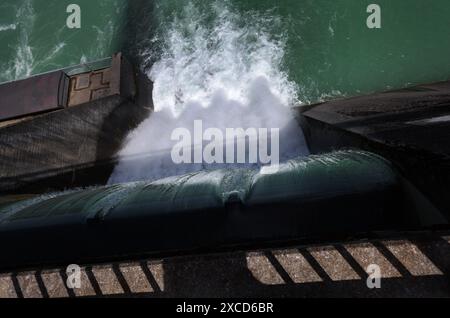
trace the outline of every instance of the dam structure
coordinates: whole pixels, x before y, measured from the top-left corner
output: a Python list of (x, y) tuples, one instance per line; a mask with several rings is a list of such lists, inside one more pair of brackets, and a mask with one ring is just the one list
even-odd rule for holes
[[(326, 102), (296, 108), (297, 121), (312, 154), (293, 158), (281, 163), (275, 174), (264, 174), (256, 167), (240, 167), (205, 169), (154, 180), (108, 183), (119, 160), (117, 156), (128, 134), (153, 115), (152, 82), (120, 53), (109, 59), (59, 70), (0, 85), (0, 240), (5, 243), (0, 254), (0, 270), (6, 274), (0, 277), (0, 293), (20, 296), (28, 285), (17, 278), (21, 271), (61, 268), (68, 264), (80, 264), (92, 284), (92, 264), (104, 264), (96, 269), (107, 277), (106, 288), (111, 288), (116, 274), (123, 283), (123, 276), (157, 276), (158, 266), (150, 260), (188, 258), (178, 262), (203, 262), (205, 255), (218, 254), (217, 260), (224, 267), (228, 261), (241, 258), (240, 251), (269, 251), (245, 256), (247, 269), (263, 284), (276, 276), (266, 276), (278, 262), (292, 269), (291, 246), (299, 249), (319, 244), (318, 250), (300, 255), (314, 265), (310, 257), (331, 253), (328, 244), (349, 244), (364, 240), (396, 265), (388, 256), (397, 255), (399, 262), (415, 268), (421, 263), (423, 271), (438, 278), (429, 282), (426, 292), (436, 295), (444, 275), (449, 275), (448, 245), (450, 206), (447, 195), (449, 188), (448, 130), (450, 109), (450, 82), (428, 84), (401, 90)], [(32, 274), (39, 283), (36, 293), (49, 296), (49, 286), (57, 286), (68, 295), (77, 296), (60, 285), (61, 277), (57, 274), (45, 284), (41, 276)], [(417, 246), (404, 243), (415, 239), (422, 251), (432, 251), (430, 263), (410, 256)], [(419, 290), (413, 279), (399, 289), (387, 289), (386, 293), (401, 295), (404, 289)], [(356, 250), (338, 248), (337, 253), (351, 264)], [(279, 288), (278, 294), (300, 295), (304, 290), (291, 287), (287, 289)], [(377, 240), (394, 240), (403, 242), (391, 248), (381, 246)], [(278, 293), (255, 287), (253, 295)], [(151, 288), (163, 292), (160, 282), (154, 279)], [(138, 269), (123, 270), (129, 263), (138, 262)], [(371, 254), (361, 256), (363, 263), (371, 262)], [(146, 160), (146, 156), (129, 159), (138, 163)], [(237, 262), (230, 268), (240, 272), (242, 266)], [(103, 293), (93, 282), (94, 294)], [(130, 293), (131, 289), (121, 283), (121, 289)], [(400, 275), (409, 272), (400, 266)], [(234, 282), (239, 290), (247, 287)]]
[(142, 74), (134, 70), (133, 66), (120, 53), (108, 59), (34, 76), (30, 78), (1, 85), (0, 124), (1, 133), (0, 150), (0, 192), (25, 193), (32, 191), (48, 192), (73, 187), (81, 187), (106, 182), (112, 168), (109, 163), (119, 149), (126, 133), (137, 126), (152, 111), (151, 90), (152, 83)]

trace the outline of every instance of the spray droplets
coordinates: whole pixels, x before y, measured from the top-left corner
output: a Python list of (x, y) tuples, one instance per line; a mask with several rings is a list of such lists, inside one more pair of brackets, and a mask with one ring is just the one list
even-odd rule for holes
[[(255, 13), (243, 15), (235, 12), (229, 2), (215, 1), (207, 4), (191, 1), (186, 3), (182, 11), (171, 20), (160, 24), (159, 36), (160, 58), (150, 67), (149, 76), (154, 82), (153, 98), (156, 111), (129, 136), (120, 154), (123, 159), (116, 168), (110, 183), (140, 180), (150, 180), (210, 168), (204, 165), (175, 165), (169, 156), (174, 143), (171, 139), (171, 133), (178, 128), (185, 128), (192, 131), (195, 120), (201, 120), (206, 128), (216, 128), (224, 131), (228, 128), (275, 128), (280, 130), (280, 158), (284, 160), (308, 153), (300, 128), (294, 119), (289, 106), (297, 101), (297, 87), (282, 70), (285, 45), (283, 38), (275, 36), (266, 29), (278, 23), (278, 18), (271, 13), (270, 17)], [(150, 154), (145, 160), (135, 161), (125, 160), (128, 156)]]

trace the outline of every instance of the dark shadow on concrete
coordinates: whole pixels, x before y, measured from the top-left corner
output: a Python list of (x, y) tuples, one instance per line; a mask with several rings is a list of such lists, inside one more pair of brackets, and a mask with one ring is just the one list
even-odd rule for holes
[[(260, 284), (254, 279), (250, 271), (246, 270), (247, 266), (246, 257), (245, 253), (238, 253), (233, 255), (211, 257), (207, 259), (200, 257), (193, 257), (186, 260), (176, 260), (168, 262), (164, 262), (163, 266), (164, 270), (164, 291), (161, 296), (164, 297), (186, 297), (190, 298), (205, 297), (223, 297), (225, 294), (233, 297), (245, 297), (248, 292), (256, 290), (260, 288)], [(241, 288), (236, 288), (236, 283), (240, 284)]]
[(284, 268), (276, 258), (271, 251), (266, 251), (264, 254), (271, 264), (275, 269), (285, 283), (291, 285), (296, 283), (293, 280), (289, 275)]
[(13, 283), (14, 289), (18, 299), (24, 298), (24, 296), (20, 286), (20, 284), (17, 277), (17, 273), (13, 273), (11, 276), (11, 278)]
[(319, 276), (323, 282), (327, 282), (329, 283), (333, 281), (330, 277), (317, 261), (306, 248), (302, 248), (300, 249), (299, 250), (300, 254), (302, 255), (313, 269)]
[(149, 269), (146, 262), (142, 261), (141, 263), (140, 261), (140, 266), (146, 277), (150, 285), (154, 291), (154, 292), (159, 294), (160, 293), (162, 292), (160, 287), (157, 282), (155, 278)]
[(41, 294), (43, 298), (50, 298), (49, 294), (42, 277), (42, 271), (36, 271), (34, 275), (39, 288)]
[(448, 277), (450, 278), (450, 244), (446, 241), (441, 238), (437, 239), (432, 237), (428, 237), (428, 238), (420, 240), (411, 240), (411, 242), (415, 244), (423, 254), (427, 256), (436, 267)]
[(63, 282), (64, 288), (65, 286), (66, 291), (69, 296), (69, 298), (75, 298), (76, 296), (76, 295), (73, 289), (68, 287), (67, 283), (68, 277), (68, 276), (65, 269), (61, 269), (59, 272), (59, 274)]
[(359, 277), (361, 277), (363, 280), (367, 280), (368, 276), (368, 275), (365, 270), (353, 257), (344, 246), (335, 244), (337, 245), (332, 246), (339, 252), (339, 253), (350, 266), (353, 270), (353, 271), (357, 273)]
[(407, 270), (407, 269), (395, 256), (389, 249), (380, 242), (374, 241), (376, 242), (372, 242), (372, 243), (383, 256), (393, 265), (402, 276), (403, 277), (412, 277), (411, 273)]
[(395, 256), (380, 242), (371, 242), (396, 269), (403, 276), (399, 278), (383, 278), (381, 289), (369, 289), (366, 284), (368, 275), (360, 265), (342, 245), (333, 245), (353, 269), (362, 279), (349, 281), (333, 281), (306, 248), (299, 248), (300, 252), (323, 281), (318, 283), (312, 283), (296, 284), (271, 252), (263, 253), (285, 283), (281, 285), (265, 285), (259, 282), (248, 269), (245, 252), (218, 256), (201, 256), (165, 261), (164, 265), (165, 289), (162, 294), (148, 294), (147, 297), (185, 297), (189, 298), (216, 297), (274, 297), (278, 298), (289, 297), (421, 297), (450, 297), (450, 278), (448, 273), (450, 261), (450, 244), (441, 238), (433, 237), (428, 240), (415, 239), (411, 240), (444, 274), (432, 276), (413, 276)]
[(131, 289), (126, 280), (122, 272), (121, 272), (119, 264), (115, 263), (112, 268), (115, 275), (121, 287), (124, 292), (124, 296), (131, 295), (132, 295), (132, 293)]
[(92, 286), (97, 297), (103, 296), (103, 293), (97, 280), (92, 270), (92, 267), (86, 267), (85, 271), (91, 285)]

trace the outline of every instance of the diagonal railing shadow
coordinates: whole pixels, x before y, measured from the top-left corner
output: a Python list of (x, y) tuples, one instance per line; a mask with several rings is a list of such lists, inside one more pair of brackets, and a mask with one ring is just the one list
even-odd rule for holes
[[(14, 293), (17, 298), (50, 298), (57, 297), (51, 288), (58, 285), (68, 297), (186, 297), (190, 298), (203, 297), (425, 297), (450, 297), (449, 273), (450, 257), (450, 241), (442, 237), (431, 236), (425, 239), (415, 239), (396, 241), (373, 241), (366, 243), (339, 244), (310, 248), (304, 247), (288, 250), (270, 250), (252, 253), (240, 252), (225, 254), (183, 257), (155, 262), (141, 261), (124, 264), (116, 263), (97, 266), (88, 266), (83, 269), (85, 279), (83, 285), (87, 291), (72, 290), (66, 286), (67, 275), (64, 269), (56, 270), (54, 276), (46, 275), (47, 271), (40, 270), (26, 273), (12, 273), (1, 276), (10, 282), (9, 291)], [(381, 261), (372, 255), (381, 255), (383, 263), (391, 265), (393, 274), (381, 278), (382, 289), (369, 289), (366, 283), (368, 276), (364, 267), (371, 262)], [(2, 290), (4, 280), (0, 280), (0, 296), (6, 294)], [(341, 272), (332, 272), (337, 268)], [(366, 251), (361, 254), (355, 251)]]

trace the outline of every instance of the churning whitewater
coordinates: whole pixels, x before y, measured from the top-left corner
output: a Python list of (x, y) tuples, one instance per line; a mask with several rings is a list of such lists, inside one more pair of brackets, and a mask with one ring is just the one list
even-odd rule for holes
[[(258, 14), (242, 17), (227, 2), (218, 1), (211, 3), (207, 18), (205, 8), (190, 3), (186, 5), (181, 13), (168, 23), (161, 35), (164, 39), (161, 47), (160, 58), (152, 66), (148, 74), (154, 84), (153, 96), (155, 112), (129, 135), (119, 155), (121, 159), (109, 182), (114, 183), (142, 180), (153, 180), (210, 168), (241, 166), (234, 164), (213, 165), (201, 164), (175, 164), (171, 158), (171, 150), (176, 142), (171, 137), (175, 129), (184, 128), (194, 133), (194, 121), (202, 121), (204, 129), (213, 128), (224, 131), (231, 128), (279, 129), (280, 137), (280, 161), (308, 153), (301, 129), (295, 120), (290, 106), (298, 102), (296, 84), (290, 81), (282, 68), (285, 44), (285, 39), (281, 36), (277, 38), (270, 34), (268, 28), (279, 22), (277, 17)], [(193, 143), (185, 147), (195, 147), (200, 146)], [(234, 144), (235, 140), (225, 141)], [(213, 13), (211, 22), (211, 9)]]

